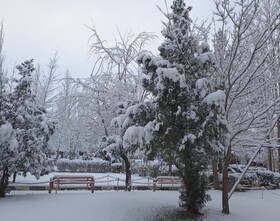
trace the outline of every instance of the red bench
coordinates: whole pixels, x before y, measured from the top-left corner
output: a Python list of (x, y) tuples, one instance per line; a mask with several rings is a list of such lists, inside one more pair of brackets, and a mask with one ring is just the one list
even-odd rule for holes
[[(49, 193), (51, 193), (52, 189), (56, 189), (56, 191), (61, 188), (61, 185), (63, 185), (67, 184), (68, 186), (72, 184), (76, 185), (75, 188), (80, 188), (76, 186), (78, 185), (76, 184), (86, 184), (87, 189), (88, 188), (90, 187), (92, 194), (94, 191), (94, 177), (92, 176), (78, 176), (60, 175), (56, 175), (50, 179), (49, 186)], [(71, 187), (73, 187), (72, 185)]]
[(174, 187), (180, 187), (183, 183), (183, 181), (181, 177), (164, 176), (160, 176), (156, 178), (153, 181), (153, 190), (154, 192), (157, 188), (157, 186), (163, 187), (163, 185), (167, 185), (169, 188), (171, 184), (172, 189)]

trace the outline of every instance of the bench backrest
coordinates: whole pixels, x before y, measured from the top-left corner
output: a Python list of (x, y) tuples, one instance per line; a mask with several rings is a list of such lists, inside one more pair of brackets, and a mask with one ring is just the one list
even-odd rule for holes
[(174, 177), (164, 176), (160, 176), (156, 178), (152, 181), (155, 183), (164, 184), (179, 184), (183, 183), (183, 181), (181, 177)]
[(92, 176), (67, 176), (61, 175), (57, 175), (53, 177), (52, 176), (51, 181), (53, 181), (55, 183), (60, 182), (58, 183), (63, 183), (67, 184), (67, 183), (71, 184), (78, 183), (93, 183), (94, 181), (94, 177)]

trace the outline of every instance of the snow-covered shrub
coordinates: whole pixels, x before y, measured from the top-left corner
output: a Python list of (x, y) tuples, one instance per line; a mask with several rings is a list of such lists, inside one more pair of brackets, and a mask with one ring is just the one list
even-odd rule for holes
[(132, 173), (137, 174), (144, 177), (146, 176), (155, 177), (162, 175), (164, 175), (163, 170), (164, 172), (164, 167), (167, 166), (163, 163), (158, 162), (160, 161), (153, 161), (143, 162), (143, 160), (140, 164), (139, 162), (132, 165)]
[(84, 172), (103, 173), (108, 172), (110, 169), (110, 163), (101, 159), (97, 158), (94, 159), (85, 161), (77, 159), (76, 160), (60, 159), (57, 162), (57, 170), (60, 172)]
[(111, 171), (109, 171), (115, 173), (119, 173), (123, 172), (123, 164), (121, 163), (114, 163), (112, 164), (111, 165)]
[[(274, 183), (275, 180), (277, 182), (278, 179), (275, 179), (274, 181), (274, 174), (277, 174), (271, 171), (267, 170), (268, 171), (257, 171), (257, 175), (259, 180), (259, 185), (262, 186), (267, 186), (271, 184), (279, 185), (277, 184), (279, 183)], [(277, 177), (276, 175), (275, 177)]]
[[(258, 177), (256, 173), (246, 173), (240, 182), (240, 184), (247, 185), (253, 185), (257, 183), (258, 183)], [(241, 175), (241, 173), (233, 173), (228, 175), (230, 176), (228, 177), (233, 177), (235, 178), (235, 182)]]
[(145, 161), (147, 162), (142, 161), (138, 161), (133, 163), (132, 166), (132, 172), (133, 174), (137, 174), (144, 177), (146, 176), (155, 177), (159, 176), (170, 175), (177, 176), (177, 168), (174, 166), (172, 166), (171, 174), (169, 174), (168, 167), (167, 163), (158, 161), (159, 160), (155, 160), (153, 161)]
[(278, 172), (274, 172), (273, 183), (279, 187), (280, 187), (280, 173)]

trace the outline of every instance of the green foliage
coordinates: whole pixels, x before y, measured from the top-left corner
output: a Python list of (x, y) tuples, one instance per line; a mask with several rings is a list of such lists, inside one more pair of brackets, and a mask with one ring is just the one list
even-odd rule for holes
[(171, 7), (172, 13), (166, 15), (168, 20), (162, 33), (165, 38), (164, 42), (159, 47), (160, 57), (154, 57), (147, 54), (143, 54), (138, 58), (138, 62), (142, 65), (143, 73), (147, 75), (143, 82), (143, 87), (154, 96), (155, 104), (154, 137), (152, 142), (153, 146), (165, 161), (176, 165), (179, 173), (184, 181), (185, 188), (181, 192), (181, 205), (187, 207), (188, 211), (192, 213), (198, 213), (199, 209), (210, 199), (207, 193), (208, 187), (208, 180), (203, 171), (209, 163), (212, 156), (216, 153), (222, 151), (227, 141), (227, 124), (224, 115), (224, 92), (220, 90), (215, 91), (215, 86), (211, 84), (210, 77), (213, 71), (212, 55), (209, 48), (208, 44), (204, 42), (201, 43), (192, 31), (192, 22), (189, 16), (190, 7), (186, 8), (183, 0), (174, 0)]

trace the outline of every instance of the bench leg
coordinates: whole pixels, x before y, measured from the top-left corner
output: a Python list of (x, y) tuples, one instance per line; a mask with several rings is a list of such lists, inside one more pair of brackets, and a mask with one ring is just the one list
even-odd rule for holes
[(48, 191), (51, 195), (51, 191), (53, 187), (53, 181), (50, 181), (49, 186), (49, 191)]

